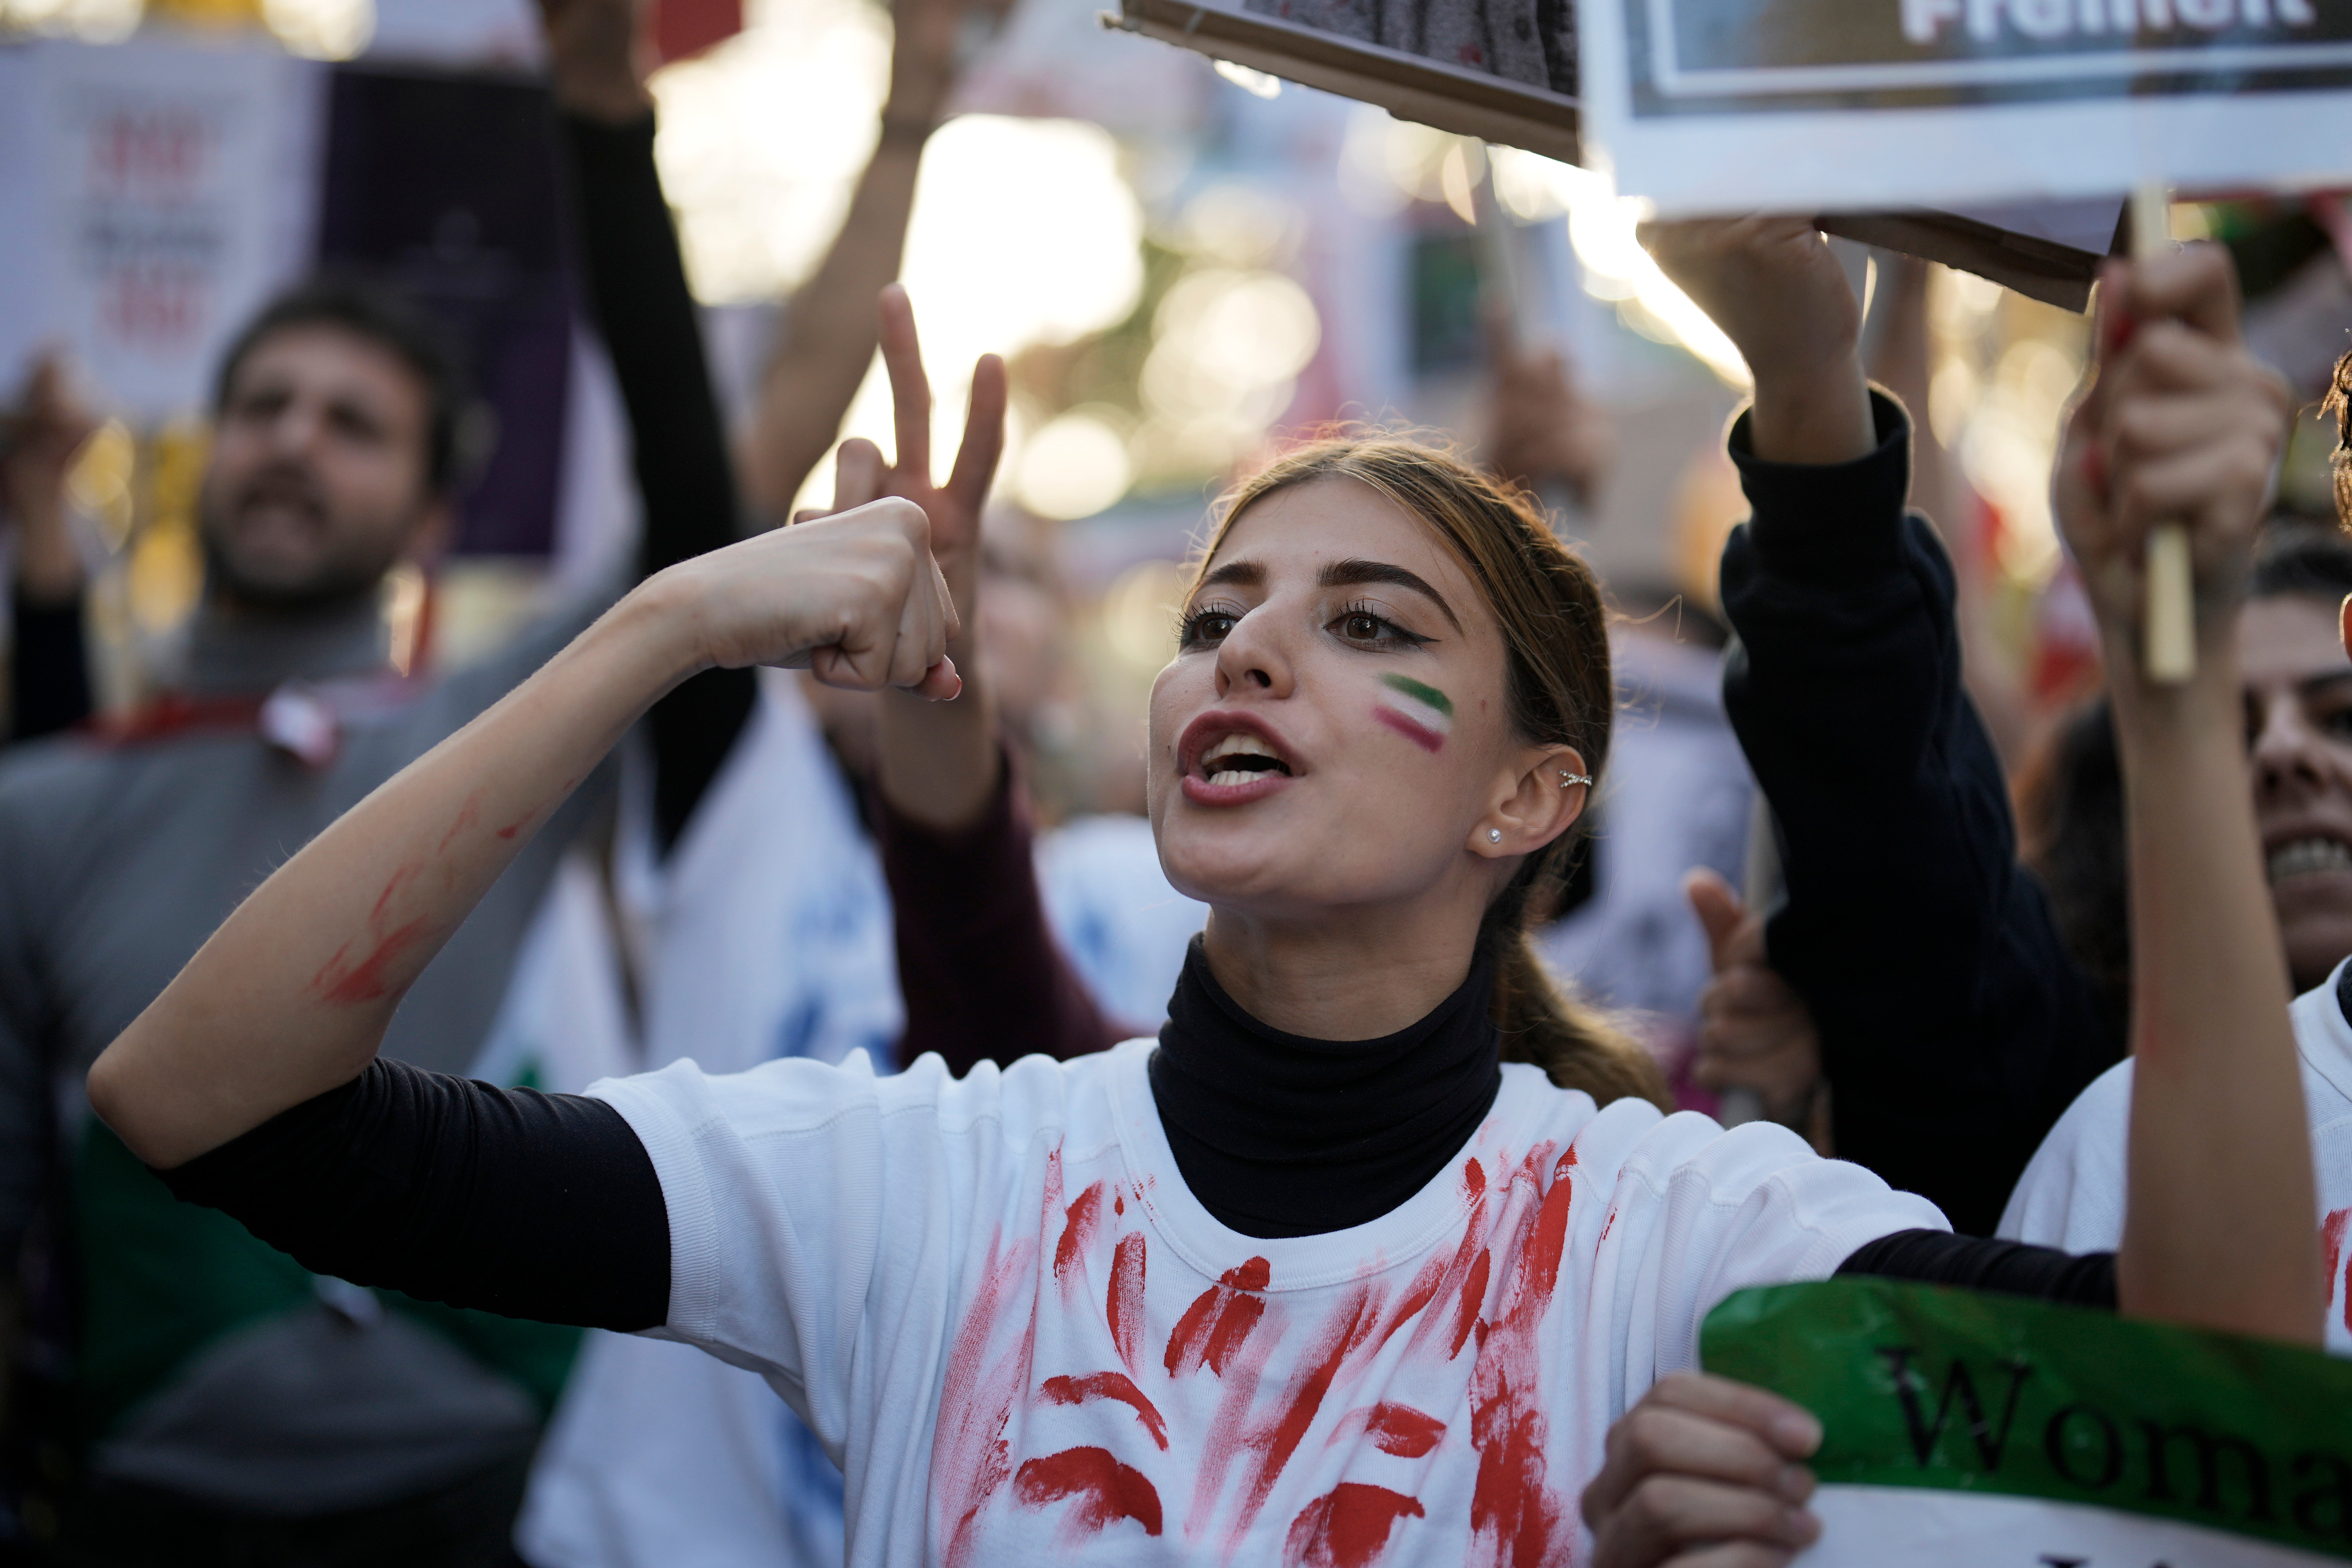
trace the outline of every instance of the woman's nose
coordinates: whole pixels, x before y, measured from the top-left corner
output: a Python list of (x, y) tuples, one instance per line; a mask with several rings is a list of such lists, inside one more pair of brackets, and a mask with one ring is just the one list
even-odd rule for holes
[(1239, 618), (1219, 648), (1216, 668), (1218, 694), (1222, 698), (1243, 690), (1278, 696), (1288, 694), (1292, 660), (1284, 636), (1265, 605)]

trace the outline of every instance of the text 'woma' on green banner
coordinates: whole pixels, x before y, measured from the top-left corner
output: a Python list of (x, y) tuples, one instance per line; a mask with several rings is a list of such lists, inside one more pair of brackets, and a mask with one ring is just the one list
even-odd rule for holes
[(1929, 1286), (1857, 1279), (1740, 1291), (1706, 1321), (1700, 1348), (1706, 1371), (1776, 1391), (1820, 1416), (1826, 1436), (1814, 1463), (1824, 1539), (1799, 1560), (1811, 1568), (1846, 1564), (2054, 1568), (2198, 1568), (2203, 1564), (2284, 1565), (2352, 1559), (2352, 1363), (2273, 1343), (2119, 1319), (2110, 1313)]

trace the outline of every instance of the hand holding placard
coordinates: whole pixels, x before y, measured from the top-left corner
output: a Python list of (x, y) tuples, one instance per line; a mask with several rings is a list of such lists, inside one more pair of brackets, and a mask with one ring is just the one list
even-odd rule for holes
[[(2235, 275), (2226, 251), (2206, 244), (2173, 250), (2167, 241), (2165, 255), (2109, 266), (2101, 282), (2095, 360), (2088, 385), (2069, 416), (2054, 484), (2058, 519), (2107, 636), (2111, 679), (2136, 669), (2151, 684), (2179, 685), (2199, 675), (2198, 632), (2226, 626), (2229, 617), (2209, 613), (2235, 602), (2286, 425), (2288, 395), (2275, 375), (2248, 354), (2240, 340)], [(2208, 613), (2200, 629), (2191, 578), (2203, 581)]]

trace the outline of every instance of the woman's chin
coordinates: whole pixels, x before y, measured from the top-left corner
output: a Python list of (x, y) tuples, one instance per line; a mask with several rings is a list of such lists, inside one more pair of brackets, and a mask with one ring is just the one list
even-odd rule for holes
[(1295, 840), (1271, 825), (1245, 820), (1235, 815), (1199, 811), (1180, 805), (1160, 822), (1159, 846), (1163, 870), (1172, 887), (1188, 897), (1211, 905), (1232, 908), (1255, 905), (1270, 899), (1286, 902), (1305, 879)]

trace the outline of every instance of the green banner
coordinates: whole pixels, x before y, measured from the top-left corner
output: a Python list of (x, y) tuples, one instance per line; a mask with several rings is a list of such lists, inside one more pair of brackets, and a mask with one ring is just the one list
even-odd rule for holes
[(2352, 1560), (2352, 1363), (2280, 1344), (2118, 1318), (2112, 1313), (1938, 1287), (1864, 1278), (1740, 1291), (1708, 1315), (1700, 1340), (1706, 1371), (1776, 1391), (1820, 1416), (1826, 1436), (1813, 1467), (1822, 1484), (1919, 1488), (2032, 1498), (2150, 1515)]

